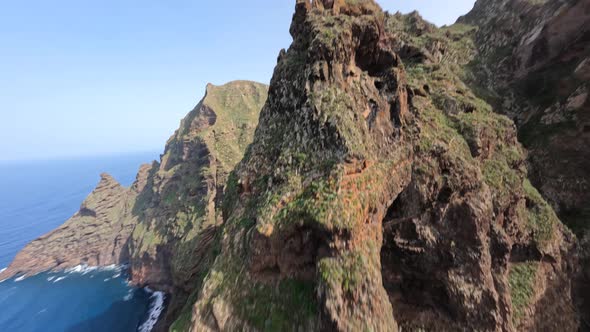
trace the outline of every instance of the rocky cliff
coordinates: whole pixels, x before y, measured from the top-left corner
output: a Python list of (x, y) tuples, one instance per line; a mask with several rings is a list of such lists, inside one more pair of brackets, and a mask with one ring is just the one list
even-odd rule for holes
[(85, 264), (92, 266), (103, 266), (125, 262), (129, 259), (127, 244), (128, 239), (137, 223), (137, 219), (131, 214), (135, 198), (143, 189), (147, 176), (148, 165), (143, 165), (132, 188), (124, 188), (108, 174), (102, 174), (101, 179), (97, 186), (82, 204), (79, 211), (59, 228), (43, 236), (27, 245), (15, 258), (8, 268), (0, 276), (1, 280), (18, 274), (25, 275), (30, 275), (49, 270), (59, 270)]
[(435, 330), (440, 331), (472, 330), (493, 331), (577, 329), (578, 319), (570, 294), (576, 261), (574, 236), (560, 223), (553, 210), (527, 179), (526, 155), (518, 142), (516, 129), (511, 120), (498, 114), (463, 81), (468, 49), (475, 56), (474, 42), (461, 37), (472, 33), (470, 28), (460, 25), (440, 30), (416, 16), (386, 15), (373, 1), (298, 1), (291, 29), (294, 44), (280, 55), (254, 141), (227, 183), (222, 249), (207, 277), (194, 309), (192, 331), (221, 330), (328, 330), (359, 331)]
[[(218, 212), (227, 175), (242, 156), (247, 145), (251, 142), (260, 110), (266, 99), (268, 86), (246, 81), (235, 81), (222, 86), (208, 85), (205, 98), (181, 122), (180, 127), (167, 143), (160, 162), (142, 166), (131, 188), (124, 188), (107, 174), (103, 174), (96, 188), (83, 203), (79, 211), (60, 228), (32, 242), (23, 249), (7, 269), (0, 274), (0, 280), (17, 275), (30, 275), (49, 270), (59, 270), (79, 265), (100, 266), (115, 264), (129, 264), (132, 282), (168, 292), (168, 306), (165, 317), (160, 321), (158, 328), (163, 330), (176, 319), (190, 294), (200, 285), (216, 247), (216, 230), (222, 220)], [(185, 314), (190, 316), (190, 304)]]
[(587, 138), (589, 39), (589, 1), (477, 0), (473, 10), (453, 25), (437, 28), (416, 14), (385, 14), (374, 0), (297, 0), (291, 28), (292, 46), (280, 52), (270, 87), (250, 82), (234, 82), (224, 86), (207, 86), (207, 95), (181, 123), (179, 130), (171, 137), (159, 162), (142, 168), (132, 188), (124, 189), (106, 174), (75, 216), (59, 229), (29, 244), (2, 275), (27, 274), (81, 264), (99, 265), (128, 262), (133, 281), (169, 292), (168, 311), (157, 328), (175, 331), (362, 331), (574, 331), (586, 329), (589, 287), (583, 273), (590, 277), (590, 236), (583, 236), (589, 224), (586, 200), (588, 175)]
[(495, 110), (512, 118), (518, 126), (520, 140), (530, 152), (529, 158), (532, 181), (549, 201), (562, 219), (581, 236), (588, 225), (590, 211), (588, 207), (590, 175), (590, 150), (588, 146), (590, 138), (590, 107), (588, 82), (590, 78), (590, 0), (546, 1), (495, 0), (491, 1), (477, 1), (473, 10), (458, 21), (476, 28), (473, 38), (478, 54), (470, 64), (474, 84), (481, 88), (480, 94), (495, 106)]
[[(134, 282), (165, 290), (172, 295), (165, 319), (160, 323), (167, 327), (177, 317), (188, 297), (199, 287), (217, 250), (218, 229), (222, 221), (220, 207), (227, 175), (241, 158), (252, 139), (260, 111), (267, 97), (267, 86), (253, 82), (240, 81), (221, 86), (208, 85), (205, 98), (182, 121), (180, 127), (168, 142), (160, 163), (153, 166), (145, 188), (139, 195), (133, 209), (139, 220), (129, 240), (130, 269)], [(184, 311), (183, 318), (190, 316), (190, 304)], [(183, 319), (177, 324), (183, 325)]]
[(518, 127), (519, 139), (529, 151), (528, 164), (531, 180), (553, 207), (561, 219), (581, 238), (582, 276), (579, 288), (575, 293), (583, 304), (581, 311), (585, 329), (590, 329), (590, 249), (590, 206), (587, 202), (590, 198), (590, 99), (588, 95), (590, 91), (590, 6), (589, 0), (541, 1), (477, 1), (474, 10), (458, 21), (477, 28), (473, 38), (478, 54), (469, 65), (473, 78), (471, 85), (479, 87), (479, 94), (495, 106), (495, 111), (505, 114), (513, 118)]

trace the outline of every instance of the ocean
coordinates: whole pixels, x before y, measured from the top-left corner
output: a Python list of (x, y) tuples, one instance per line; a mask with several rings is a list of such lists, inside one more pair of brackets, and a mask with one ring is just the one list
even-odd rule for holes
[[(11, 279), (0, 282), (0, 331), (28, 332), (79, 331), (107, 331), (111, 332), (150, 331), (163, 307), (164, 294), (146, 289), (140, 289), (128, 285), (125, 267), (113, 266), (98, 269), (80, 266), (57, 273), (43, 273), (23, 279)], [(29, 242), (61, 225), (78, 210), (83, 200), (94, 188), (100, 179), (99, 173), (108, 172), (123, 185), (128, 186), (134, 181), (137, 170), (142, 163), (148, 163), (157, 158), (158, 152), (114, 156), (52, 161), (8, 162), (0, 163), (0, 269), (7, 267), (17, 252)]]

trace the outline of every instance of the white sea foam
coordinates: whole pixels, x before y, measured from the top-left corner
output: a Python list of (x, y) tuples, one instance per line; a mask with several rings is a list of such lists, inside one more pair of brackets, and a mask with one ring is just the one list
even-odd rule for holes
[[(121, 276), (121, 271), (127, 267), (126, 265), (111, 265), (100, 267), (90, 266), (83, 264), (85, 265), (80, 265), (70, 268), (64, 270), (64, 273), (71, 274), (76, 273), (84, 275), (96, 271), (112, 271), (116, 273), (113, 277), (105, 279), (105, 282), (113, 278), (117, 278)], [(47, 278), (47, 281), (55, 283), (65, 279), (67, 276), (58, 277), (54, 275)], [(23, 275), (14, 279), (14, 282), (19, 282), (33, 275)], [(0, 274), (7, 269), (5, 268), (0, 269)], [(0, 284), (1, 283), (9, 279), (0, 280)], [(95, 276), (92, 275), (91, 278)]]
[[(0, 273), (4, 272), (7, 268), (2, 268), (1, 270), (0, 268)], [(1, 283), (7, 280), (8, 279), (2, 279), (1, 281), (0, 279), (0, 283)]]
[(150, 305), (150, 309), (149, 316), (145, 322), (138, 328), (138, 332), (149, 332), (152, 330), (164, 308), (164, 302), (165, 296), (163, 292), (154, 292), (150, 289), (146, 287), (145, 290), (152, 294), (151, 296), (152, 302)]
[(83, 275), (85, 275), (92, 272), (99, 271), (115, 271), (119, 273), (125, 267), (123, 266), (111, 265), (99, 267), (95, 266), (89, 266), (85, 264), (82, 264), (65, 270), (65, 273), (79, 273)]
[(61, 276), (63, 277), (59, 277), (52, 282), (55, 283), (56, 283), (67, 278), (66, 276)]
[(126, 301), (128, 301), (132, 299), (133, 298), (134, 290), (135, 289), (129, 289), (126, 296), (124, 296), (123, 300)]
[(79, 265), (72, 268), (66, 269), (65, 272), (68, 273), (80, 273), (84, 275), (91, 272), (95, 271), (99, 268), (92, 266), (83, 265)]

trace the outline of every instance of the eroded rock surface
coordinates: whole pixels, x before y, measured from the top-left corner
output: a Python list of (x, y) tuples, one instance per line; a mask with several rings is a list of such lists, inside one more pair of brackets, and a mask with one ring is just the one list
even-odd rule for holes
[(590, 57), (590, 0), (548, 1), (495, 0), (491, 1), (477, 1), (474, 10), (458, 21), (477, 28), (474, 39), (478, 54), (470, 65), (476, 84), (487, 90), (481, 95), (495, 106), (496, 111), (506, 114), (515, 120), (519, 129), (519, 138), (530, 152), (531, 180), (541, 191), (561, 217), (580, 237), (590, 225), (590, 209), (587, 203), (590, 198), (590, 148), (590, 108), (588, 78), (588, 65)]
[[(462, 69), (478, 51), (460, 37), (471, 29), (449, 29), (442, 31), (413, 15), (385, 15), (373, 1), (350, 2), (298, 1), (291, 29), (294, 42), (288, 50), (281, 52), (253, 144), (229, 179), (224, 211), (223, 247), (205, 283), (193, 312), (193, 331), (222, 330), (337, 330), (341, 331), (458, 330), (503, 331), (556, 329), (576, 330), (579, 323), (570, 295), (576, 263), (574, 236), (561, 224), (554, 212), (527, 179), (526, 156), (517, 139), (516, 128), (509, 119), (497, 114), (465, 84)], [(421, 38), (425, 34), (441, 34), (437, 43)], [(471, 51), (465, 54), (461, 46)]]

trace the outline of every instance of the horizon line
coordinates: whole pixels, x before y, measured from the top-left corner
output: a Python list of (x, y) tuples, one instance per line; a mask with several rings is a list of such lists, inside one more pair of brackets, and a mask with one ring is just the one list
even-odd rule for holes
[(122, 151), (105, 152), (101, 152), (93, 154), (70, 154), (60, 155), (52, 157), (42, 157), (44, 156), (36, 157), (28, 157), (20, 158), (0, 159), (0, 165), (5, 164), (13, 164), (35, 162), (67, 161), (74, 161), (79, 160), (99, 158), (110, 157), (122, 157), (128, 155), (136, 155), (154, 153), (156, 158), (153, 160), (158, 161), (160, 156), (163, 152), (162, 149), (146, 149), (144, 150)]

